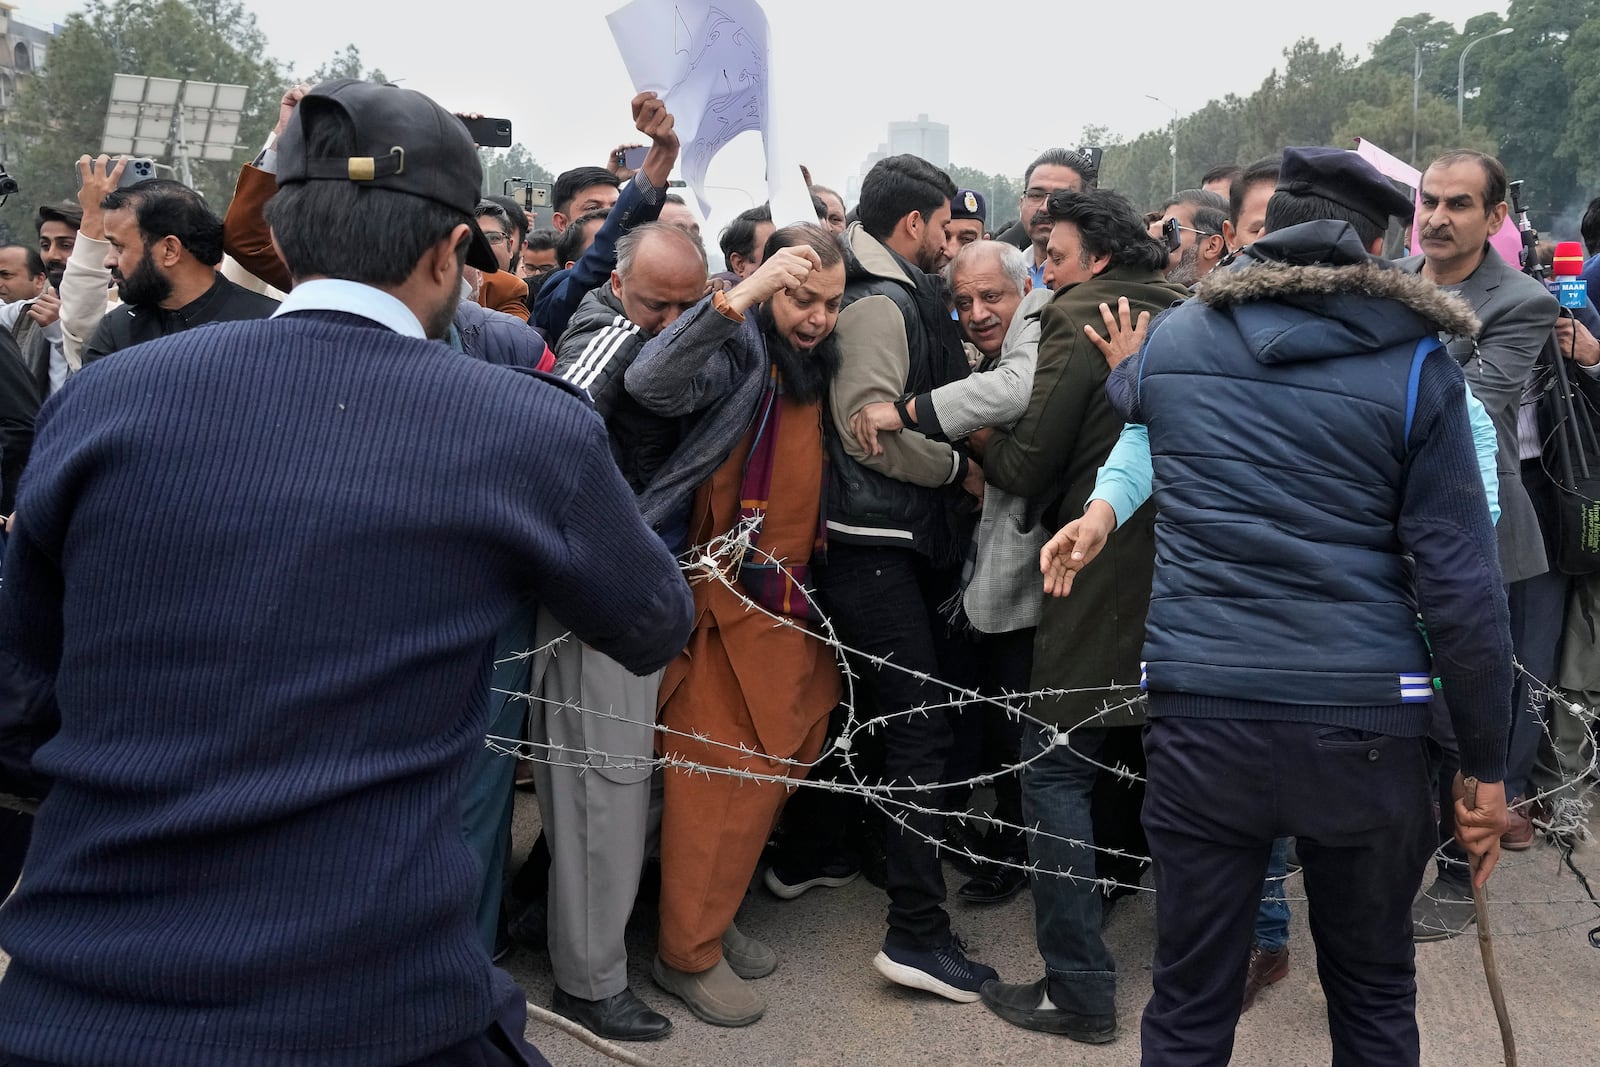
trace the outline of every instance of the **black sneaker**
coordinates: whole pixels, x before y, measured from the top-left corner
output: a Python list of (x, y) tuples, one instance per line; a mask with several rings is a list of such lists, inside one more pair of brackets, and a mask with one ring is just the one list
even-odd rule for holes
[(794, 865), (778, 860), (768, 867), (762, 880), (770, 892), (783, 900), (794, 900), (811, 889), (819, 887), (838, 888), (849, 884), (860, 875), (860, 866), (842, 861), (826, 862), (810, 868)]
[(953, 934), (945, 944), (931, 948), (907, 949), (886, 943), (873, 961), (873, 966), (884, 976), (897, 984), (934, 993), (955, 1002), (970, 1003), (979, 1000), (981, 988), (986, 981), (998, 981), (997, 972), (989, 966), (970, 961), (965, 954), (965, 944)]

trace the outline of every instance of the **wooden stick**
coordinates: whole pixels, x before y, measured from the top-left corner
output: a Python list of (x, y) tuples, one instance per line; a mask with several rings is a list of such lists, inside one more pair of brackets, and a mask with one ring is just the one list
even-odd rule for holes
[[(1470, 866), (1473, 883), (1473, 898), (1478, 940), (1486, 979), (1502, 1039), (1505, 1067), (1517, 1067), (1518, 1062), (1514, 1037), (1494, 955), (1487, 905), (1486, 887), (1477, 883), (1477, 875), (1480, 864), (1478, 857), (1470, 856)], [(1477, 808), (1478, 779), (1469, 776), (1463, 779), (1465, 804), (1469, 810)]]

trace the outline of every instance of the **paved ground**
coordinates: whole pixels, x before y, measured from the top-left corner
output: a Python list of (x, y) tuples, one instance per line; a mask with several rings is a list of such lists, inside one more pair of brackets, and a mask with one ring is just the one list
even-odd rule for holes
[[(959, 1005), (889, 984), (869, 964), (881, 942), (885, 901), (882, 892), (861, 879), (843, 889), (813, 891), (789, 903), (758, 889), (750, 894), (739, 916), (740, 929), (769, 943), (781, 957), (778, 971), (758, 983), (770, 1006), (762, 1021), (738, 1031), (707, 1026), (652, 983), (647, 969), (653, 945), (647, 932), (630, 933), (631, 979), (635, 992), (674, 1021), (674, 1034), (660, 1043), (628, 1046), (662, 1067), (772, 1067), (1077, 1064), (1123, 1067), (1139, 1061), (1138, 1019), (1151, 988), (1149, 967), (1153, 938), (1153, 897), (1146, 893), (1119, 904), (1106, 933), (1118, 965), (1121, 1036), (1111, 1045), (1092, 1047), (1012, 1027), (978, 1004)], [(1593, 1064), (1600, 1057), (1600, 950), (1589, 947), (1585, 932), (1600, 922), (1600, 910), (1573, 902), (1583, 894), (1552, 848), (1541, 844), (1528, 853), (1507, 855), (1491, 883), (1492, 899), (1507, 900), (1492, 910), (1497, 956), (1524, 1067)], [(1500, 1040), (1484, 980), (1475, 936), (1417, 947), (1423, 1067), (1475, 1067), (1502, 1062)], [(1329, 1063), (1331, 1052), (1303, 906), (1294, 908), (1291, 975), (1266, 991), (1238, 1029), (1234, 1064), (1288, 1067)], [(954, 922), (976, 958), (990, 964), (1008, 981), (1034, 980), (1044, 972), (1033, 947), (1031, 901), (1025, 893), (1002, 907), (953, 909)], [(546, 954), (518, 948), (503, 962), (537, 1005), (548, 1005), (551, 982)], [(534, 1021), (527, 1031), (555, 1065), (601, 1065), (613, 1061)], [(1590, 843), (1576, 859), (1600, 890), (1600, 849)], [(525, 844), (533, 823), (527, 797), (519, 797), (518, 838)], [(959, 886), (961, 875), (946, 867), (947, 881)]]
[[(1149, 994), (1154, 900), (1146, 893), (1119, 904), (1106, 934), (1120, 969), (1118, 1004), (1123, 1034), (1111, 1045), (1091, 1047), (1014, 1028), (978, 1005), (957, 1005), (887, 983), (869, 965), (882, 937), (884, 895), (863, 879), (839, 890), (813, 890), (794, 902), (782, 902), (759, 889), (748, 897), (739, 919), (743, 930), (768, 942), (780, 954), (780, 969), (759, 984), (770, 1005), (764, 1020), (742, 1030), (703, 1025), (649, 979), (650, 933), (630, 932), (632, 985), (638, 994), (674, 1020), (676, 1032), (664, 1042), (628, 1047), (661, 1067), (834, 1067), (935, 1067), (1060, 1063), (1118, 1067), (1139, 1062), (1138, 1017)], [(1523, 1067), (1595, 1064), (1600, 1042), (1600, 952), (1588, 946), (1585, 932), (1600, 921), (1595, 907), (1574, 902), (1583, 894), (1551, 847), (1541, 845), (1519, 856), (1508, 854), (1492, 882), (1497, 953)], [(1475, 937), (1418, 947), (1422, 1060), (1425, 1067), (1474, 1067), (1502, 1062), (1498, 1034), (1482, 974)], [(1293, 968), (1287, 979), (1265, 991), (1239, 1027), (1234, 1064), (1279, 1067), (1327, 1064), (1331, 1055), (1303, 907), (1295, 908), (1292, 937)], [(1002, 907), (954, 909), (955, 923), (976, 957), (996, 967), (1005, 981), (1034, 980), (1043, 970), (1033, 947), (1031, 902), (1025, 893)], [(609, 1064), (613, 1061), (534, 1020), (527, 1034), (558, 1067)], [(548, 1005), (551, 979), (545, 953), (518, 948), (503, 962), (537, 1005)], [(532, 797), (519, 795), (517, 839), (525, 849), (537, 824)], [(1600, 879), (1600, 849), (1591, 843), (1578, 852), (1578, 866)], [(947, 867), (947, 880), (958, 886), (960, 876)]]

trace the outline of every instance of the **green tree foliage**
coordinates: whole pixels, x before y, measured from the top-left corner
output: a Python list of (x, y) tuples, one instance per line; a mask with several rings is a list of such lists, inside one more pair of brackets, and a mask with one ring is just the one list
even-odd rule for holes
[(986, 228), (994, 232), (1017, 217), (1021, 174), (1014, 178), (999, 174), (987, 174), (977, 169), (954, 165), (946, 169), (952, 181), (960, 188), (972, 189), (985, 196), (987, 215)]
[[(1600, 129), (1600, 0), (1512, 0), (1505, 18), (1491, 12), (1472, 17), (1460, 28), (1425, 13), (1400, 18), (1363, 60), (1303, 39), (1284, 52), (1284, 65), (1272, 71), (1252, 95), (1214, 100), (1178, 121), (1178, 187), (1192, 187), (1206, 168), (1221, 162), (1247, 163), (1291, 145), (1352, 145), (1356, 137), (1365, 138), (1404, 159), (1411, 156), (1414, 129), (1418, 166), (1450, 148), (1472, 148), (1497, 154), (1513, 179), (1525, 179), (1526, 203), (1540, 229), (1573, 228), (1586, 200), (1600, 190), (1600, 158), (1595, 131)], [(1140, 207), (1157, 207), (1171, 188), (1168, 128), (1163, 124), (1107, 151), (1101, 184), (1121, 190)], [(1509, 25), (1514, 33), (1480, 44), (1468, 56), (1464, 72), (1464, 126), (1457, 125), (1458, 79), (1463, 51), (1471, 42)]]
[[(5, 119), (5, 133), (22, 191), (0, 210), (0, 223), (16, 235), (31, 236), (33, 210), (39, 204), (75, 197), (75, 162), (81, 155), (99, 153), (113, 76), (116, 72), (247, 85), (248, 91), (239, 144), (258, 145), (274, 123), (284, 80), (276, 62), (264, 56), (265, 42), (252, 15), (236, 0), (92, 0), (83, 12), (73, 14), (49, 46), (46, 65), (37, 76), (23, 83)], [(231, 196), (238, 162), (194, 162), (191, 167), (195, 184), (221, 212)], [(157, 161), (176, 165), (171, 157)]]
[(341, 51), (307, 75), (296, 80), (309, 86), (314, 86), (330, 80), (349, 78), (365, 80), (384, 85), (390, 79), (378, 68), (366, 69), (358, 46), (351, 42)]
[[(505, 184), (509, 179), (520, 178), (534, 182), (552, 183), (555, 177), (548, 169), (537, 162), (522, 144), (518, 143), (505, 150), (479, 149), (479, 156), (484, 172), (484, 190), (489, 193), (511, 195), (522, 204), (524, 195), (521, 187), (513, 186), (508, 190)], [(551, 208), (535, 206), (534, 210), (538, 215), (537, 226), (548, 228), (551, 224)]]

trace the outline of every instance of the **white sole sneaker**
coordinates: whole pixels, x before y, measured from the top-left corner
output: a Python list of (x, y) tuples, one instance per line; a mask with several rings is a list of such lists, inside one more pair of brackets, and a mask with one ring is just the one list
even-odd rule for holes
[(881, 950), (873, 960), (873, 965), (878, 972), (896, 984), (929, 992), (959, 1003), (973, 1003), (980, 999), (979, 992), (963, 990), (947, 984), (921, 970), (897, 963)]
[(770, 867), (764, 872), (763, 881), (768, 890), (780, 899), (794, 900), (811, 889), (820, 887), (839, 888), (848, 885), (859, 877), (859, 871), (843, 876), (818, 876), (792, 885), (780, 880)]

